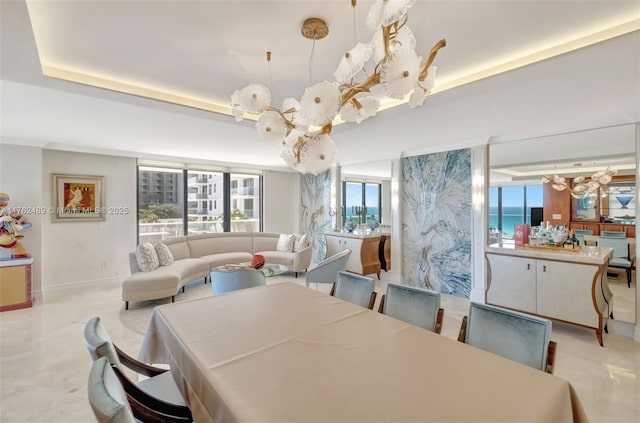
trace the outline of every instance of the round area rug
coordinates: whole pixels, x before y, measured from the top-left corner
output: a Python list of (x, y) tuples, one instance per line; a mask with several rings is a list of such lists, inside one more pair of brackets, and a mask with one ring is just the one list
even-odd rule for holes
[[(124, 302), (119, 312), (119, 317), (123, 326), (132, 331), (141, 335), (145, 335), (152, 311), (154, 307), (171, 303), (171, 297), (161, 299), (141, 301), (133, 301), (129, 303), (129, 309), (125, 311)], [(204, 284), (202, 279), (190, 283), (185, 286), (185, 292), (179, 292), (175, 299), (176, 303), (205, 297), (212, 296), (212, 286), (210, 283)], [(270, 277), (266, 279), (268, 285), (285, 282), (293, 282), (305, 285), (305, 274), (301, 275), (297, 278), (291, 274), (282, 275)]]

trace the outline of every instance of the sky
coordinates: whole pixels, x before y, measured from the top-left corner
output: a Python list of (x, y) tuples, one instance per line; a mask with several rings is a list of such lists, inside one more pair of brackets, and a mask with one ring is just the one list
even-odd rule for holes
[[(502, 187), (502, 203), (503, 207), (522, 207), (524, 203), (524, 186), (518, 186), (516, 187)], [(527, 186), (527, 207), (542, 207), (543, 205), (542, 185), (536, 185), (534, 186)], [(498, 188), (493, 186), (490, 190), (490, 199), (489, 203), (490, 207), (497, 207), (498, 197)]]

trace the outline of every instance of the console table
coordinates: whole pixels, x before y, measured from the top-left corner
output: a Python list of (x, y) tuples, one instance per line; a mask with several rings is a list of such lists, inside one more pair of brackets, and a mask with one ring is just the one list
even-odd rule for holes
[(0, 260), (0, 312), (5, 311), (18, 309), (32, 307), (33, 303), (32, 290), (32, 268), (33, 258), (19, 258), (21, 259)]
[(380, 280), (381, 267), (378, 253), (381, 237), (380, 233), (374, 234), (360, 234), (336, 232), (325, 232), (327, 253), (325, 254), (329, 257), (342, 251), (348, 249), (352, 251), (346, 267), (347, 271), (363, 275), (376, 274)]
[(487, 247), (485, 251), (488, 264), (488, 278), (485, 299), (487, 303), (574, 324), (595, 330), (599, 344), (603, 347), (603, 337), (602, 332), (612, 311), (613, 295), (609, 288), (606, 276), (606, 270), (613, 253), (612, 248), (585, 247), (577, 251), (539, 249), (531, 247), (500, 248)]

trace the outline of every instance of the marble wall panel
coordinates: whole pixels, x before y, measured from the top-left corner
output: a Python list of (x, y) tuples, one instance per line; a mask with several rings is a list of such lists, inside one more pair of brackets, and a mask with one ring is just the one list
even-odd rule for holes
[(403, 276), (406, 283), (469, 299), (471, 288), (471, 234), (472, 194), (471, 149), (464, 149), (446, 152), (402, 158), (402, 242)]
[(313, 249), (312, 258), (312, 263), (316, 263), (324, 259), (326, 254), (326, 242), (324, 234), (331, 230), (331, 219), (328, 213), (331, 202), (331, 171), (329, 170), (317, 175), (306, 174), (302, 176), (301, 225), (302, 231), (310, 236)]

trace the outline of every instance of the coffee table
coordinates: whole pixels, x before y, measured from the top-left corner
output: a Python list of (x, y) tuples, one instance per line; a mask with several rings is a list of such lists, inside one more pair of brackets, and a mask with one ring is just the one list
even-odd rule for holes
[[(260, 269), (266, 277), (270, 277), (280, 275), (289, 271), (288, 267), (280, 264), (275, 264), (267, 263)], [(236, 269), (247, 268), (252, 268), (251, 263), (249, 262), (243, 262), (238, 264), (229, 264), (217, 267), (217, 269), (223, 270), (232, 271)]]

